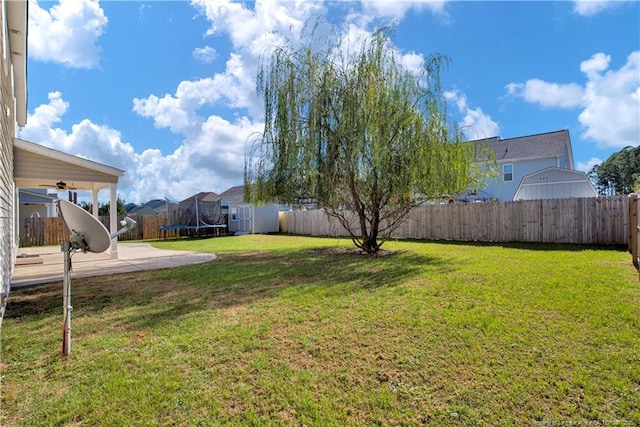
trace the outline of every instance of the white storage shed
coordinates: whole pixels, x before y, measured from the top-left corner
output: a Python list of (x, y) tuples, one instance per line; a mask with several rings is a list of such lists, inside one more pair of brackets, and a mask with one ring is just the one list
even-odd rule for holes
[(229, 209), (229, 216), (228, 220), (230, 232), (256, 234), (279, 232), (279, 206), (275, 204), (264, 205), (240, 204), (234, 206), (230, 204)]
[(584, 172), (554, 167), (550, 167), (525, 176), (520, 183), (514, 196), (514, 200), (534, 200), (547, 199), (570, 198), (597, 197), (598, 195), (590, 181)]

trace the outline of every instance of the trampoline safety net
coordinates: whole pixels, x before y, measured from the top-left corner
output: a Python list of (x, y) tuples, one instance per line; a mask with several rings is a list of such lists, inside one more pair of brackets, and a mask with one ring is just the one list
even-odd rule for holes
[(167, 226), (177, 226), (204, 227), (216, 225), (225, 224), (226, 222), (222, 212), (220, 200), (214, 201), (198, 201), (196, 198), (191, 200), (180, 202), (177, 207), (173, 207), (169, 212), (166, 223)]

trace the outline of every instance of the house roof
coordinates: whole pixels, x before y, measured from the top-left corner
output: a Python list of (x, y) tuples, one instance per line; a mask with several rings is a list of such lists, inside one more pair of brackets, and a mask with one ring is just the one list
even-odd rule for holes
[(556, 157), (568, 153), (570, 169), (573, 169), (573, 158), (570, 139), (568, 129), (551, 132), (519, 137), (504, 139), (496, 137), (473, 141), (475, 143), (487, 143), (492, 148), (497, 162), (524, 160), (553, 157)]
[(173, 203), (166, 200), (160, 199), (155, 199), (147, 202), (142, 205), (151, 208), (155, 210), (157, 210), (160, 208), (164, 207), (169, 203)]
[(199, 201), (213, 201), (217, 200), (220, 196), (217, 193), (213, 192), (200, 192), (187, 198), (181, 201), (180, 203), (191, 202), (192, 202), (196, 199)]
[(230, 199), (239, 199), (237, 198), (243, 199), (244, 197), (244, 187), (242, 184), (241, 186), (237, 186), (231, 187), (219, 195), (219, 198)]
[(58, 198), (57, 194), (47, 194), (45, 190), (35, 190), (31, 191), (20, 189), (19, 192), (19, 204), (47, 204), (55, 202)]
[(158, 211), (147, 206), (137, 206), (130, 211), (128, 211), (128, 213), (133, 214), (140, 216), (149, 215), (157, 215)]
[(125, 172), (119, 169), (30, 142), (17, 138), (13, 138), (14, 156), (14, 180), (18, 188), (36, 188), (49, 187), (56, 188), (58, 182), (66, 184), (64, 189), (93, 190), (98, 190), (113, 184), (117, 184), (118, 180)]
[(13, 79), (15, 102), (16, 109), (15, 113), (18, 126), (23, 127), (26, 125), (27, 115), (27, 33), (28, 1), (8, 1), (3, 3), (6, 7), (6, 19), (7, 31), (9, 42), (9, 48), (11, 55), (11, 63), (13, 67)]

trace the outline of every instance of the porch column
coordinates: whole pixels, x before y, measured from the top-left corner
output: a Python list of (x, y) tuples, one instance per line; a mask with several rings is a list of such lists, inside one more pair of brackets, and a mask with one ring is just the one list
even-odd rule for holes
[(92, 192), (92, 215), (96, 218), (100, 217), (99, 216), (98, 195), (99, 190), (93, 189)]
[[(110, 190), (110, 234), (112, 235), (117, 232), (117, 190), (117, 184), (112, 182), (109, 186)], [(118, 259), (117, 241), (117, 237), (111, 240), (111, 259)]]

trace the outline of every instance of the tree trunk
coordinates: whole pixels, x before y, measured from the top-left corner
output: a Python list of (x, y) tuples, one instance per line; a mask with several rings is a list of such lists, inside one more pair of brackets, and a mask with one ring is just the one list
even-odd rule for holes
[(361, 217), (362, 231), (362, 243), (359, 247), (368, 254), (374, 255), (378, 252), (380, 248), (377, 237), (378, 235), (378, 222), (374, 220), (370, 225), (368, 232), (365, 225), (367, 220)]

